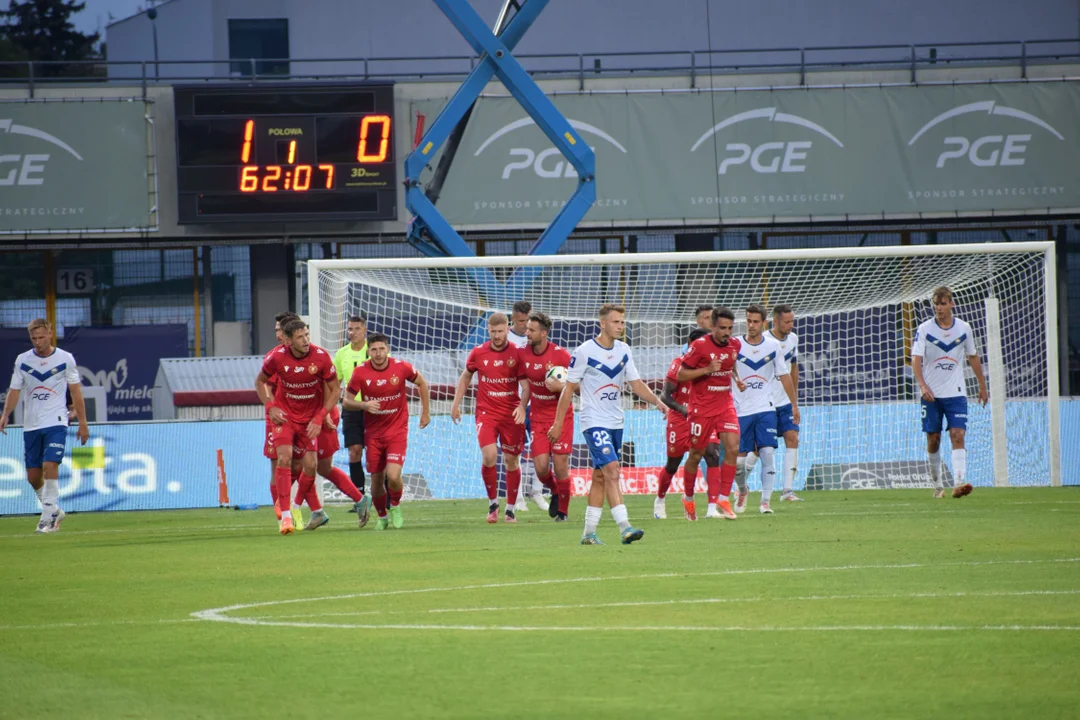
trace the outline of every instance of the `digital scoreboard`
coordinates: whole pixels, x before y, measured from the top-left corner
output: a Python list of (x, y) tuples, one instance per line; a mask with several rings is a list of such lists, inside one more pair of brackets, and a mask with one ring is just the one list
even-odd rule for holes
[(397, 219), (397, 192), (394, 134), (393, 84), (383, 82), (342, 85), (288, 83), (250, 86), (222, 85), (177, 86), (174, 91), (175, 109), (179, 224), (239, 222), (338, 220), (384, 221)]

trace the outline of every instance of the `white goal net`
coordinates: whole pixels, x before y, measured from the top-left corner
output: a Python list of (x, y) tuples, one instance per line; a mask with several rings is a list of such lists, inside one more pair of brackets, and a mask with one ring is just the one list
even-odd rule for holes
[[(932, 316), (931, 295), (935, 286), (948, 285), (955, 293), (955, 314), (972, 325), (988, 378), (991, 401), (985, 408), (978, 404), (976, 380), (968, 368), (967, 480), (978, 486), (1004, 485), (1025, 486), (1060, 484), (1057, 395), (1058, 369), (1053, 243), (1002, 244), (667, 254), (310, 261), (308, 265), (310, 322), (314, 342), (332, 351), (346, 343), (345, 328), (349, 315), (365, 315), (369, 330), (389, 335), (392, 355), (411, 361), (433, 387), (433, 422), (424, 431), (417, 428), (418, 401), (411, 402), (409, 449), (404, 469), (408, 497), (481, 498), (480, 456), (471, 415), (455, 426), (449, 418), (450, 399), (470, 348), (486, 340), (486, 317), (523, 299), (555, 320), (550, 340), (571, 350), (597, 333), (597, 308), (609, 301), (627, 306), (627, 337), (642, 377), (658, 392), (670, 361), (680, 353), (700, 304), (729, 306), (737, 315), (736, 332), (744, 331), (743, 310), (750, 304), (789, 304), (794, 308), (799, 346), (798, 396), (803, 410), (796, 490), (930, 486), (917, 389), (911, 373), (910, 351), (916, 326)], [(663, 417), (626, 395), (624, 478), (629, 490), (650, 491), (666, 455)], [(582, 444), (571, 459), (576, 479), (588, 477), (587, 455)], [(949, 434), (943, 433), (942, 456), (949, 464)], [(472, 411), (470, 394), (464, 412)]]

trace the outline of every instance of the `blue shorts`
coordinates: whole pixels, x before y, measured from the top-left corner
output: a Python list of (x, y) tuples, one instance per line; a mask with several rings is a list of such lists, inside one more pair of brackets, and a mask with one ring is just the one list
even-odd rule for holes
[(623, 429), (588, 428), (583, 432), (590, 453), (594, 468), (601, 468), (614, 461), (618, 463), (622, 440)]
[(25, 463), (25, 468), (43, 468), (43, 462), (61, 463), (65, 452), (68, 427), (63, 426), (55, 426), (36, 430), (24, 431)]
[(921, 399), (922, 428), (924, 433), (942, 433), (943, 418), (947, 419), (947, 425), (949, 429), (957, 428), (966, 430), (968, 403), (966, 397), (954, 397), (950, 398), (937, 398), (931, 402)]
[(790, 431), (799, 432), (799, 425), (794, 422), (792, 409), (794, 407), (790, 403), (783, 406), (776, 408), (777, 422), (776, 430), (780, 437)]
[(760, 447), (777, 447), (777, 414), (774, 410), (746, 416), (739, 417), (740, 431), (739, 453), (745, 453), (753, 452)]

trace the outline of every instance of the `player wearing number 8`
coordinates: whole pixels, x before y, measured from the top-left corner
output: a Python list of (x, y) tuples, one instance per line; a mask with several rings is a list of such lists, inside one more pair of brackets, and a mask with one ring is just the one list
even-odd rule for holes
[(912, 371), (921, 391), (922, 430), (927, 436), (927, 445), (936, 499), (944, 496), (941, 467), (940, 446), (943, 416), (947, 421), (952, 449), (953, 473), (955, 481), (953, 497), (961, 497), (971, 492), (972, 486), (966, 482), (966, 458), (965, 439), (967, 419), (967, 400), (962, 360), (966, 358), (976, 376), (979, 386), (979, 400), (984, 406), (988, 400), (987, 387), (976, 342), (970, 325), (953, 315), (953, 292), (946, 286), (935, 288), (933, 295), (934, 317), (924, 322), (918, 327), (912, 347)]
[(600, 334), (577, 348), (570, 362), (566, 384), (560, 395), (554, 421), (548, 432), (549, 439), (554, 443), (562, 437), (564, 416), (571, 406), (573, 396), (580, 388), (582, 400), (580, 423), (593, 461), (592, 484), (589, 493), (582, 544), (602, 545), (596, 534), (606, 496), (613, 518), (620, 528), (622, 544), (629, 544), (642, 538), (644, 531), (630, 525), (619, 485), (620, 467), (619, 463), (624, 417), (621, 401), (624, 382), (628, 383), (636, 395), (666, 414), (667, 408), (641, 380), (628, 345), (620, 340), (625, 330), (625, 307), (606, 303), (599, 311)]

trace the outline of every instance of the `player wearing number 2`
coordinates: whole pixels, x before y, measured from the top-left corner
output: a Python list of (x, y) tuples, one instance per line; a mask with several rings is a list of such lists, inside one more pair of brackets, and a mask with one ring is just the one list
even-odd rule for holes
[(620, 528), (622, 544), (629, 544), (643, 537), (644, 531), (630, 525), (619, 485), (620, 468), (619, 463), (624, 417), (621, 401), (624, 382), (628, 383), (636, 395), (666, 414), (667, 408), (641, 380), (627, 344), (618, 339), (623, 336), (625, 327), (625, 307), (607, 303), (599, 310), (600, 334), (577, 348), (571, 360), (565, 386), (560, 395), (553, 423), (547, 434), (552, 443), (559, 441), (562, 435), (564, 417), (571, 405), (574, 393), (580, 388), (582, 399), (580, 423), (590, 451), (594, 468), (585, 517), (585, 526), (581, 544), (602, 545), (596, 534), (606, 496), (613, 517)]
[(921, 392), (922, 429), (927, 436), (927, 445), (936, 499), (944, 496), (941, 467), (940, 445), (943, 418), (947, 420), (952, 450), (954, 484), (953, 497), (963, 497), (971, 492), (972, 486), (966, 482), (966, 459), (965, 438), (967, 419), (967, 400), (962, 360), (966, 357), (979, 384), (978, 399), (984, 406), (988, 400), (988, 393), (978, 348), (970, 325), (953, 315), (953, 293), (948, 287), (942, 286), (933, 291), (934, 317), (924, 322), (918, 327), (912, 347), (912, 370)]

